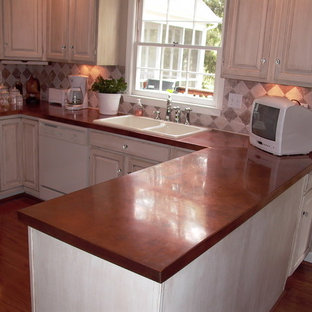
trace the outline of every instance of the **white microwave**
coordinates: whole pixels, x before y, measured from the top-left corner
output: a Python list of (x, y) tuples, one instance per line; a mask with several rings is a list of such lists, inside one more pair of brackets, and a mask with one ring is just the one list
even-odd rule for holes
[(312, 111), (289, 100), (281, 97), (265, 96), (254, 100), (252, 107), (250, 125), (250, 134), (249, 136), (251, 144), (263, 150), (276, 155), (287, 155), (306, 154), (312, 151)]

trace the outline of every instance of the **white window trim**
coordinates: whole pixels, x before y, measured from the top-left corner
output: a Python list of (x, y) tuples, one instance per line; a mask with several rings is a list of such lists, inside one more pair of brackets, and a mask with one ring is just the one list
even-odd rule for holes
[[(147, 97), (145, 92), (136, 91), (136, 93), (132, 95), (133, 86), (134, 82), (132, 78), (133, 72), (135, 69), (134, 59), (136, 58), (136, 50), (134, 46), (135, 45), (134, 41), (138, 30), (136, 28), (136, 17), (138, 14), (138, 3), (142, 0), (129, 0), (128, 5), (128, 16), (127, 39), (126, 68), (125, 76), (128, 83), (128, 91), (123, 96), (124, 101), (133, 103), (140, 97), (142, 104), (146, 105), (155, 106), (163, 108), (166, 107), (167, 94), (164, 94), (157, 98)], [(193, 103), (197, 100), (196, 99), (185, 102), (178, 101), (174, 99), (174, 94), (172, 94), (172, 99), (173, 105), (178, 105), (182, 108), (191, 107), (193, 112), (203, 114), (207, 114), (215, 116), (220, 116), (223, 102), (224, 80), (221, 76), (222, 48), (219, 56), (218, 54), (216, 69), (216, 77), (219, 77), (216, 81), (216, 89), (217, 91), (214, 97), (215, 106), (211, 106)]]

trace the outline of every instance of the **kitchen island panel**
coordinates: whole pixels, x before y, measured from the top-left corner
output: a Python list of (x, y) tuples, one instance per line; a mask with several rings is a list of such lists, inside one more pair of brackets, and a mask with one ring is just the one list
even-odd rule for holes
[(90, 311), (97, 312), (101, 311), (110, 312), (136, 312), (141, 311), (160, 312), (160, 305), (161, 285), (153, 281), (94, 256), (34, 229), (29, 228), (30, 257), (31, 273), (32, 303), (33, 311), (70, 311), (81, 312)]

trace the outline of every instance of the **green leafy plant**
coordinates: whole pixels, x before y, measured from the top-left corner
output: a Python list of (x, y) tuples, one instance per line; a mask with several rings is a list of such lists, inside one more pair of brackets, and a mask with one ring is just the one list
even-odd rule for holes
[(127, 83), (126, 83), (124, 78), (122, 77), (118, 79), (104, 79), (101, 75), (96, 78), (95, 82), (91, 85), (91, 90), (94, 91), (101, 93), (110, 93), (114, 94), (119, 93), (123, 93), (127, 88)]

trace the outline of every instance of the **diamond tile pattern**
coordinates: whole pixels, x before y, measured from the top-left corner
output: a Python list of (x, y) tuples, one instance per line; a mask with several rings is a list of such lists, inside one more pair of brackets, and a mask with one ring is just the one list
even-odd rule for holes
[[(307, 103), (312, 110), (312, 88), (305, 88), (301, 87), (244, 81), (232, 79), (225, 79), (222, 114), (218, 117), (195, 113), (191, 113), (190, 118), (191, 124), (244, 134), (248, 134), (248, 127), (252, 102), (255, 98), (266, 95), (282, 96), (292, 100), (295, 99), (303, 103)], [(53, 62), (46, 66), (24, 65), (6, 65), (0, 64), (0, 70), (2, 82), (11, 88), (19, 78), (24, 86), (31, 75), (39, 79), (41, 87), (41, 98), (46, 101), (49, 87), (64, 88), (69, 88), (67, 76), (70, 74), (83, 74), (89, 76), (88, 83), (88, 90), (96, 78), (100, 74), (105, 78), (119, 78), (125, 74), (125, 67), (119, 66), (95, 66), (74, 64), (58, 63)], [(241, 109), (228, 108), (228, 101), (229, 93), (237, 93), (243, 95), (243, 101)], [(123, 102), (120, 106), (120, 112), (127, 113), (133, 113), (134, 103)], [(89, 105), (92, 107), (97, 107), (97, 98), (95, 92), (89, 91)], [(144, 113), (145, 116), (154, 117), (154, 111), (159, 108), (147, 106)], [(161, 113), (162, 119), (165, 114), (165, 108), (160, 108)]]

